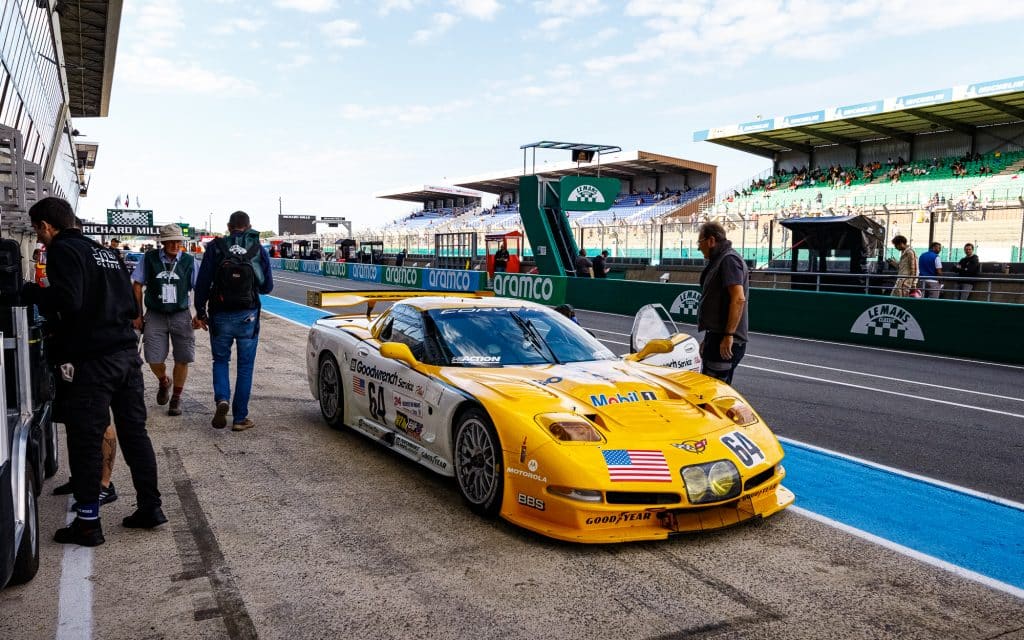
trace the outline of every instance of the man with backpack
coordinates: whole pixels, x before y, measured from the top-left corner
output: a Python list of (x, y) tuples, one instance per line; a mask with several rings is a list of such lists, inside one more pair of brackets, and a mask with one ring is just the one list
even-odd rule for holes
[[(259, 233), (252, 229), (248, 213), (237, 211), (231, 214), (228, 223), (228, 236), (207, 243), (197, 279), (195, 294), (196, 315), (199, 327), (210, 330), (215, 410), (211, 425), (219, 430), (227, 425), (227, 414), (230, 408), (232, 415), (232, 431), (244, 431), (256, 425), (247, 414), (259, 334), (260, 306), (259, 294), (268, 294), (274, 289), (268, 253), (260, 244)], [(232, 343), (237, 344), (238, 361), (234, 396), (232, 400), (229, 373)]]

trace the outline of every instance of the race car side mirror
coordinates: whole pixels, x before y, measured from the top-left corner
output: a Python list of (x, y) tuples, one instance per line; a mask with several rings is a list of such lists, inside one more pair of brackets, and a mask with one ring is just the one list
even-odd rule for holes
[(410, 367), (414, 367), (417, 362), (408, 345), (397, 342), (384, 342), (380, 348), (380, 355), (385, 358), (396, 360), (404, 363)]
[(674, 347), (672, 340), (668, 339), (650, 339), (639, 352), (625, 356), (625, 360), (636, 361), (640, 361), (653, 354), (664, 353), (669, 353), (673, 351)]

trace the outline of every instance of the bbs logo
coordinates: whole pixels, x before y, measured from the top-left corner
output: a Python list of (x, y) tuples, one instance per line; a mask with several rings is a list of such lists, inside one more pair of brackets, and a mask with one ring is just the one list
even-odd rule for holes
[(518, 493), (518, 500), (519, 504), (541, 511), (545, 511), (545, 505), (544, 501), (533, 496), (521, 493)]

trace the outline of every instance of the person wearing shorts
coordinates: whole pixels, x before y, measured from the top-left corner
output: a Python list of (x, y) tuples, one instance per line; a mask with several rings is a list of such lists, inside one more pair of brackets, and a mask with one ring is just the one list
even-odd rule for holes
[[(158, 381), (157, 405), (169, 404), (168, 415), (175, 416), (181, 415), (181, 396), (187, 377), (189, 364), (194, 361), (196, 321), (191, 313), (189, 295), (195, 288), (197, 273), (193, 256), (182, 250), (185, 239), (178, 224), (168, 224), (160, 228), (159, 241), (163, 247), (148, 251), (138, 263), (132, 275), (134, 293), (140, 313), (145, 302), (145, 314), (135, 318), (135, 329), (143, 332), (144, 357)], [(167, 376), (165, 362), (170, 351), (175, 361), (171, 377)]]

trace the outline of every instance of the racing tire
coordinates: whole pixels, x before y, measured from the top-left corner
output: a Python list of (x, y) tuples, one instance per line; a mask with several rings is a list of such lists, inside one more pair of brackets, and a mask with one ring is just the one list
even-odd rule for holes
[(38, 508), (36, 492), (35, 470), (30, 463), (26, 471), (25, 496), (27, 507), (26, 527), (23, 533), (15, 558), (12, 575), (7, 585), (14, 585), (23, 584), (31, 580), (37, 573), (39, 566), (39, 533)]
[(473, 408), (460, 414), (455, 427), (454, 450), (454, 463), (457, 484), (463, 499), (471, 511), (484, 517), (494, 517), (500, 512), (504, 491), (504, 474), (503, 453), (500, 441), (492, 422), (483, 409)]
[(344, 404), (343, 387), (340, 370), (336, 360), (332, 355), (328, 354), (321, 358), (319, 366), (318, 383), (318, 395), (320, 408), (323, 418), (332, 429), (341, 429), (344, 425)]

